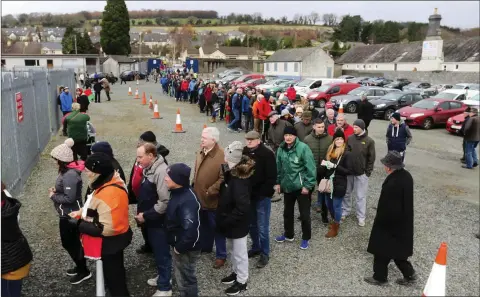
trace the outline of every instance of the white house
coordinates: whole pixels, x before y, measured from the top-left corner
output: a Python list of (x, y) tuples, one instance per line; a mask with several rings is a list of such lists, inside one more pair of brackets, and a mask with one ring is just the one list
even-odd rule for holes
[(46, 55), (16, 54), (2, 53), (1, 62), (2, 65), (9, 69), (16, 68), (36, 67), (51, 68), (64, 68), (73, 69), (78, 73), (82, 72), (86, 70), (91, 73), (91, 72), (100, 71), (100, 67), (99, 56), (94, 54), (76, 55)]
[(42, 54), (48, 54), (59, 55), (63, 54), (62, 51), (62, 44), (57, 42), (41, 42), (42, 46), (41, 50)]
[(151, 48), (158, 46), (164, 46), (168, 44), (169, 44), (169, 40), (168, 35), (161, 34), (155, 33), (147, 33), (142, 36), (142, 43), (143, 43)]
[(66, 28), (57, 27), (53, 28), (53, 27), (50, 28), (46, 27), (47, 28), (44, 28), (42, 34), (41, 32), (42, 41), (47, 42), (61, 42), (63, 38)]
[(333, 77), (334, 61), (321, 47), (311, 47), (309, 48), (283, 49), (276, 52), (265, 61), (264, 70), (264, 75), (271, 75), (288, 78), (297, 79), (312, 77), (331, 78)]
[(227, 35), (229, 40), (235, 39), (236, 38), (241, 40), (242, 42), (245, 37), (247, 35), (239, 31), (235, 30), (234, 31), (230, 31), (225, 34)]
[(130, 70), (134, 70), (135, 65), (135, 61), (132, 59), (126, 56), (114, 55), (110, 55), (108, 59), (103, 62), (103, 71), (104, 73), (108, 73), (112, 72), (117, 78), (124, 71)]
[(14, 27), (16, 28), (8, 28), (2, 29), (2, 34), (4, 34), (9, 37), (8, 38), (8, 39), (16, 41), (29, 41), (31, 31), (33, 31), (31, 29), (26, 27), (20, 28)]

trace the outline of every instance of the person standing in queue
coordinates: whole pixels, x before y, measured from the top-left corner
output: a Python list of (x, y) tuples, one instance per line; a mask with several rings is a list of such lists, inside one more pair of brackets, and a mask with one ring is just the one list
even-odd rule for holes
[(90, 119), (90, 116), (84, 113), (80, 112), (80, 107), (81, 107), (79, 103), (72, 103), (72, 112), (66, 116), (64, 122), (67, 127), (67, 131), (68, 137), (73, 139), (75, 143), (72, 148), (74, 160), (77, 160), (80, 155), (81, 160), (85, 161), (87, 157), (88, 153), (87, 145), (88, 133), (87, 123)]
[(357, 119), (360, 119), (364, 121), (365, 125), (365, 129), (368, 133), (368, 129), (369, 125), (373, 118), (374, 112), (374, 105), (370, 102), (367, 100), (367, 96), (368, 95), (364, 94), (361, 96), (361, 100), (359, 104), (358, 109)]
[(391, 117), (391, 124), (388, 126), (386, 134), (387, 145), (388, 151), (395, 151), (399, 152), (402, 157), (402, 162), (404, 162), (405, 156), (406, 148), (410, 143), (412, 139), (412, 134), (407, 124), (401, 122), (400, 114), (395, 112)]
[(103, 87), (102, 88), (102, 83), (97, 80), (95, 80), (93, 88), (95, 93), (95, 103), (101, 103), (101, 91)]

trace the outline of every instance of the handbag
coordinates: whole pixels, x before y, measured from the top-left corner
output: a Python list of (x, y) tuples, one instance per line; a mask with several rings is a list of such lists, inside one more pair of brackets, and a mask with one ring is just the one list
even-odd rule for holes
[[(333, 192), (333, 180), (335, 173), (336, 168), (334, 171), (328, 179), (324, 178), (320, 180), (320, 182), (318, 186), (318, 192), (323, 193), (328, 193), (332, 194)], [(339, 163), (342, 157), (342, 155), (338, 160), (335, 165), (335, 169)]]

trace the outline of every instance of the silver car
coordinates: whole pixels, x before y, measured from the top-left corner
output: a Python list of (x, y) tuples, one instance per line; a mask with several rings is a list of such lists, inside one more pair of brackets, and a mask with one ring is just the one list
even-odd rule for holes
[(378, 87), (373, 87), (365, 86), (354, 89), (345, 95), (340, 95), (332, 97), (330, 101), (334, 106), (335, 109), (338, 110), (341, 103), (343, 103), (344, 109), (347, 113), (353, 113), (357, 112), (358, 105), (360, 104), (361, 98), (364, 95), (366, 95), (368, 100), (378, 99), (388, 93), (393, 92), (401, 92), (396, 89), (390, 89)]

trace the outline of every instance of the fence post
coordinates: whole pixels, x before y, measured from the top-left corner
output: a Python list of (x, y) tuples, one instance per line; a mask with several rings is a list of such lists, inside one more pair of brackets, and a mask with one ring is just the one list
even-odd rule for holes
[[(18, 131), (16, 113), (16, 100), (15, 96), (14, 79), (14, 73), (12, 73), (8, 76), (10, 76), (10, 92), (13, 93), (13, 98), (7, 98), (7, 100), (14, 100), (14, 104), (11, 104), (12, 108), (12, 116), (13, 114), (12, 120), (14, 129), (15, 153), (17, 164), (20, 164), (19, 148), (18, 141)], [(10, 188), (15, 188), (18, 183), (21, 179), (22, 178), (20, 165), (18, 166), (17, 167), (17, 177), (13, 183), (12, 187)]]

